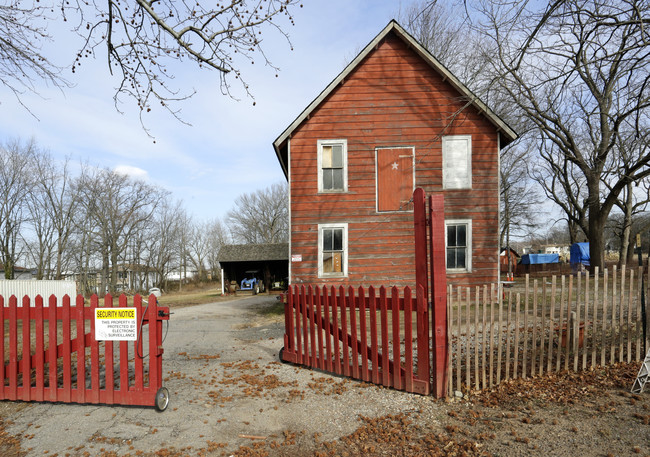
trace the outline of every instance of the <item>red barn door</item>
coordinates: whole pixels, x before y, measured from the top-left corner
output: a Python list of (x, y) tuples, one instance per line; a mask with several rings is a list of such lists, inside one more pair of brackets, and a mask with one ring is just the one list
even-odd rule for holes
[(412, 147), (402, 148), (376, 148), (377, 198), (377, 211), (404, 211), (412, 209), (412, 197), (414, 189), (414, 151)]

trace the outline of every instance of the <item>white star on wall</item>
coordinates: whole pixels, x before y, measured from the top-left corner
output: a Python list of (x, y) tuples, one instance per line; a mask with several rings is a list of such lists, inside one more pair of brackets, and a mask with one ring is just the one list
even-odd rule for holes
[(392, 169), (394, 170), (398, 170), (399, 165), (398, 164), (397, 162), (393, 162), (392, 165)]

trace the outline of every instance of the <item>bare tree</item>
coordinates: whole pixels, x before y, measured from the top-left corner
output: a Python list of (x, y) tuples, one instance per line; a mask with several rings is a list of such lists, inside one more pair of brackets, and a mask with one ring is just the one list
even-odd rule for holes
[(487, 58), (478, 44), (480, 37), (468, 26), (467, 21), (462, 14), (458, 14), (458, 10), (464, 10), (463, 0), (444, 1), (432, 0), (418, 0), (409, 4), (398, 12), (398, 20), (413, 36), (420, 43), (440, 62), (467, 86), (480, 96), (483, 101), (487, 101), (488, 80), (484, 76), (482, 72)]
[(261, 244), (286, 242), (288, 238), (288, 195), (286, 183), (276, 183), (265, 189), (243, 194), (237, 197), (235, 201), (235, 208), (227, 212), (227, 223), (233, 238), (237, 242), (248, 244)]
[(184, 214), (181, 202), (172, 202), (166, 199), (159, 206), (155, 212), (152, 223), (147, 225), (149, 229), (146, 233), (148, 242), (147, 249), (148, 255), (146, 265), (155, 272), (155, 285), (161, 287), (168, 288), (167, 282), (169, 274), (173, 268), (179, 265), (177, 245), (181, 230), (181, 222), (184, 218), (178, 216)]
[(5, 279), (14, 279), (14, 268), (20, 255), (20, 249), (21, 231), (28, 217), (26, 203), (33, 184), (33, 167), (36, 145), (33, 140), (25, 143), (16, 140), (0, 146), (0, 261), (3, 267)]
[(520, 145), (505, 148), (501, 155), (500, 172), (501, 214), (500, 221), (500, 246), (510, 247), (511, 237), (521, 238), (537, 228), (541, 211), (541, 200), (537, 190), (529, 178), (528, 163), (528, 150)]
[[(584, 176), (566, 156), (555, 148), (549, 147), (549, 143), (543, 142), (537, 145), (538, 149), (537, 160), (533, 160), (528, 173), (541, 188), (547, 197), (559, 207), (564, 214), (563, 218), (567, 224), (570, 244), (578, 242), (584, 237), (588, 226), (586, 188)], [(535, 143), (535, 137), (531, 140)]]
[[(49, 272), (47, 277), (58, 280), (63, 279), (63, 275), (68, 266), (68, 258), (66, 254), (74, 228), (74, 219), (79, 203), (79, 198), (73, 186), (73, 179), (70, 173), (70, 163), (68, 157), (60, 164), (54, 161), (49, 152), (41, 151), (37, 156), (35, 167), (35, 181), (33, 191), (38, 196), (37, 201), (41, 208), (42, 215), (31, 223), (35, 228), (40, 225), (50, 226), (52, 242), (45, 250)], [(37, 265), (45, 262), (38, 261)]]
[[(619, 264), (624, 265), (628, 263), (628, 258), (633, 252), (633, 238), (636, 234), (633, 230), (634, 224), (640, 231), (644, 229), (643, 225), (638, 223), (639, 216), (645, 212), (650, 202), (650, 184), (647, 179), (635, 182), (629, 181), (620, 193), (613, 205), (623, 213), (615, 230), (619, 237)], [(619, 179), (618, 175), (628, 169), (631, 162), (636, 161), (638, 156), (648, 155), (650, 151), (650, 130), (640, 131), (631, 126), (617, 138), (620, 153), (614, 160), (620, 160), (620, 163), (612, 161), (610, 165), (605, 168), (606, 172), (603, 178), (604, 187), (610, 192)], [(637, 224), (633, 223), (637, 219)]]
[(29, 217), (27, 226), (31, 227), (35, 237), (34, 239), (25, 239), (25, 229), (21, 235), (25, 243), (26, 252), (29, 259), (36, 268), (36, 280), (49, 279), (55, 247), (55, 227), (47, 212), (47, 207), (43, 204), (44, 200), (43, 193), (36, 183), (41, 178), (37, 174), (35, 177), (35, 184), (31, 189), (25, 201), (26, 209)]
[(82, 222), (84, 228), (90, 229), (92, 240), (101, 256), (102, 274), (101, 291), (115, 292), (117, 283), (120, 261), (124, 262), (124, 254), (135, 233), (152, 220), (154, 212), (166, 194), (160, 189), (144, 182), (107, 169), (86, 169), (84, 174), (80, 177), (78, 186), (88, 219)]
[(170, 0), (137, 0), (133, 2), (110, 0), (102, 3), (81, 1), (63, 2), (44, 0), (32, 3), (19, 0), (10, 0), (9, 4), (0, 8), (0, 81), (19, 97), (24, 89), (33, 90), (38, 80), (43, 79), (60, 87), (66, 86), (59, 69), (40, 51), (43, 43), (55, 38), (48, 34), (48, 22), (65, 20), (80, 37), (79, 50), (71, 50), (71, 58), (76, 55), (71, 71), (77, 71), (85, 58), (101, 56), (106, 58), (110, 72), (118, 73), (120, 80), (115, 95), (116, 108), (122, 95), (133, 98), (142, 112), (150, 110), (154, 102), (161, 104), (177, 115), (169, 104), (187, 97), (192, 93), (181, 93), (173, 83), (174, 75), (170, 67), (173, 62), (193, 62), (197, 69), (208, 69), (218, 72), (222, 93), (233, 95), (232, 84), (236, 82), (247, 95), (251, 95), (243, 70), (244, 64), (260, 63), (277, 71), (269, 59), (262, 45), (264, 36), (272, 29), (285, 36), (290, 46), (288, 35), (283, 28), (288, 23), (294, 24), (290, 11), (299, 4), (301, 0), (228, 0), (222, 3), (198, 2), (177, 2)]
[(208, 266), (211, 272), (212, 279), (214, 280), (220, 277), (220, 266), (218, 260), (218, 255), (221, 247), (229, 242), (227, 230), (222, 222), (218, 219), (211, 220), (207, 224), (208, 241), (209, 245), (207, 258), (206, 258)]
[(66, 87), (67, 83), (61, 75), (61, 69), (54, 64), (40, 52), (42, 44), (52, 39), (47, 32), (47, 23), (50, 18), (47, 8), (37, 2), (32, 3), (21, 0), (9, 0), (0, 5), (0, 84), (8, 88), (21, 101), (21, 95), (27, 91), (36, 91), (36, 85), (42, 81), (60, 88)]
[(619, 265), (626, 265), (631, 259), (633, 252), (635, 235), (648, 229), (650, 221), (646, 216), (646, 212), (650, 201), (650, 183), (645, 181), (635, 184), (629, 183), (621, 194), (615, 205), (620, 210), (620, 214), (614, 216), (610, 222), (612, 229), (618, 238), (619, 256)]
[[(494, 83), (509, 99), (513, 108), (536, 127), (531, 131), (549, 153), (548, 157), (559, 157), (568, 164), (567, 168), (580, 173), (586, 193), (587, 221), (580, 226), (589, 236), (592, 267), (604, 265), (604, 227), (610, 212), (619, 195), (630, 182), (638, 182), (650, 175), (650, 154), (640, 151), (629, 161), (622, 161), (619, 139), (627, 136), (631, 127), (640, 132), (647, 132), (650, 103), (650, 42), (648, 34), (650, 3), (639, 0), (623, 0), (616, 2), (601, 0), (558, 0), (547, 3), (493, 0), (476, 3), (481, 20), (479, 29), (494, 51), (491, 68), (494, 72)], [(605, 191), (602, 183), (605, 174), (611, 178), (611, 187)], [(621, 164), (615, 178), (608, 168), (613, 164)], [(573, 175), (567, 174), (556, 179), (573, 179)]]
[(202, 281), (207, 279), (207, 273), (206, 269), (207, 259), (209, 255), (210, 245), (209, 231), (210, 227), (208, 222), (202, 222), (192, 221), (189, 234), (187, 246), (188, 257), (197, 272), (198, 280)]

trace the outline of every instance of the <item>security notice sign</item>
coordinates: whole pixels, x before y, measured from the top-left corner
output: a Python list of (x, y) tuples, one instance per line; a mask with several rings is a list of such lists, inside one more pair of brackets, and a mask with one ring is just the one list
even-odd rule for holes
[(136, 308), (95, 308), (95, 338), (97, 341), (104, 340), (118, 340), (137, 341), (137, 329)]

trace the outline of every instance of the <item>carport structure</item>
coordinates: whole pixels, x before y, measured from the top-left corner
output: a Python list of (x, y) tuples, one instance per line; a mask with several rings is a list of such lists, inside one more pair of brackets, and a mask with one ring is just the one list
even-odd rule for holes
[(222, 270), (225, 285), (235, 280), (238, 285), (244, 279), (255, 277), (263, 281), (265, 290), (285, 288), (288, 275), (288, 243), (268, 244), (224, 245), (219, 252), (218, 259)]

